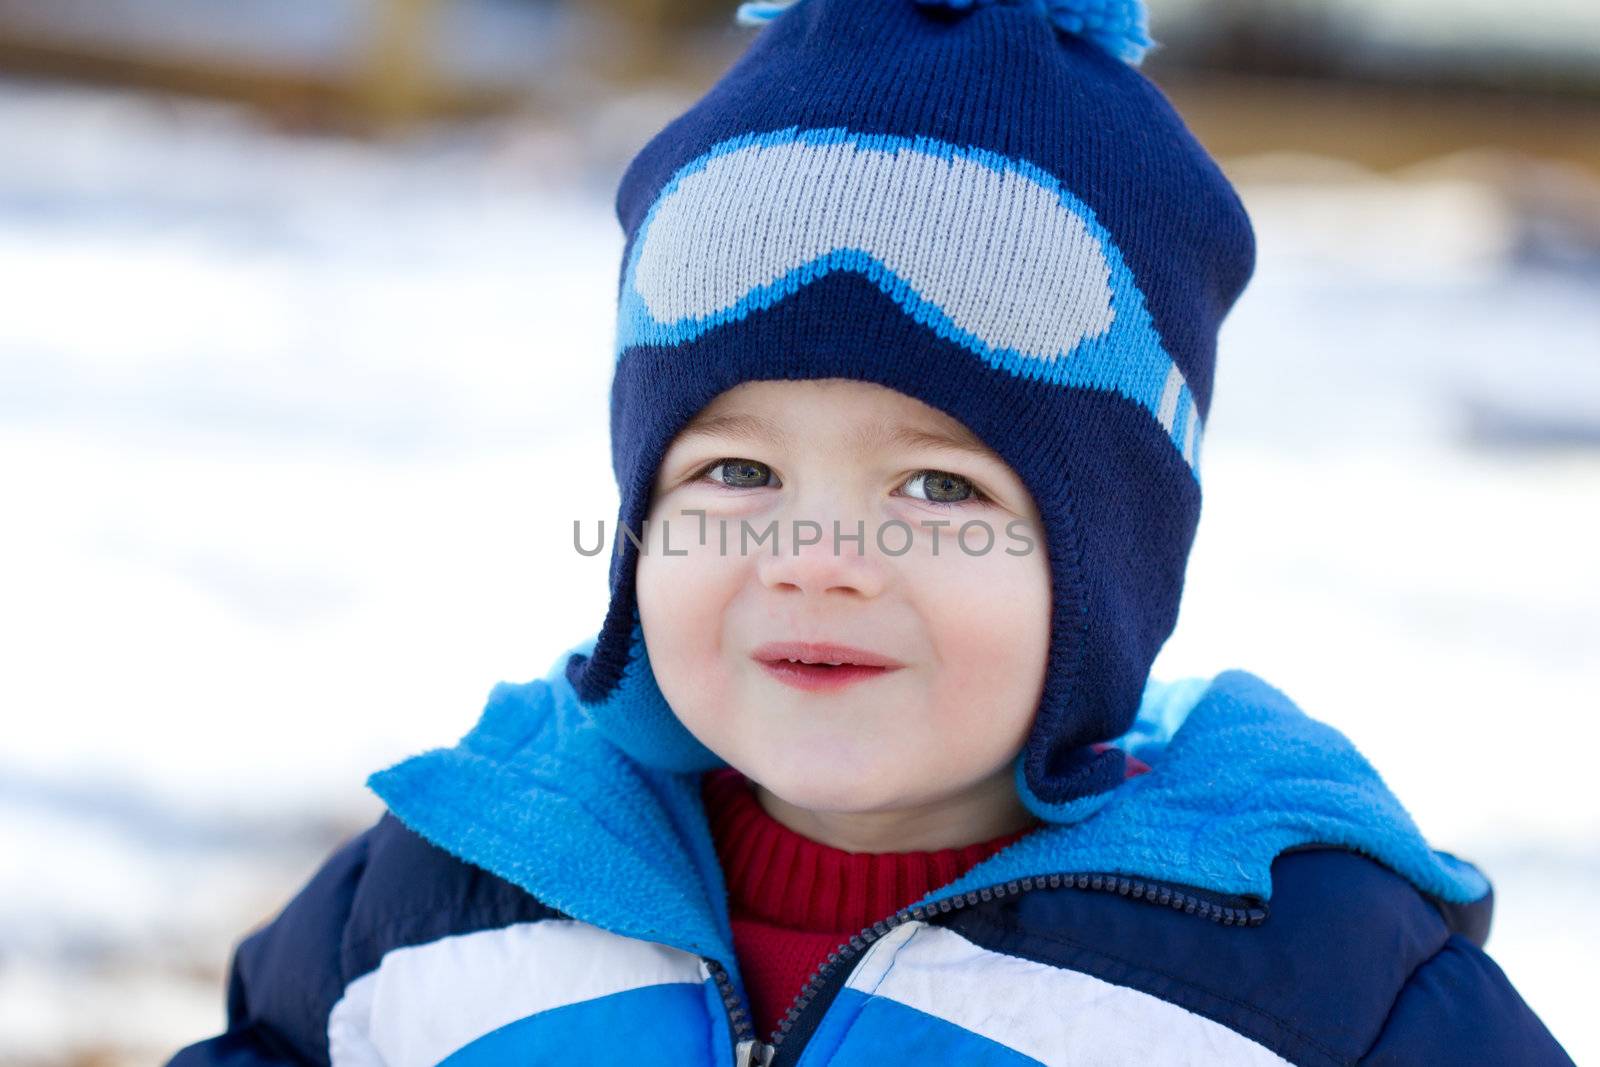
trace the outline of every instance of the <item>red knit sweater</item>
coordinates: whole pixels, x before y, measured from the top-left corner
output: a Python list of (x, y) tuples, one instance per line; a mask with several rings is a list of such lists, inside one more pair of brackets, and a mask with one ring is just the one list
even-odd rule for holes
[(745, 777), (731, 767), (706, 774), (703, 786), (712, 832), (729, 890), (734, 946), (747, 988), (758, 1034), (771, 1034), (812, 973), (828, 954), (863, 928), (898, 911), (1024, 835), (1032, 827), (968, 847), (924, 852), (854, 853), (820, 844), (784, 826), (764, 811)]

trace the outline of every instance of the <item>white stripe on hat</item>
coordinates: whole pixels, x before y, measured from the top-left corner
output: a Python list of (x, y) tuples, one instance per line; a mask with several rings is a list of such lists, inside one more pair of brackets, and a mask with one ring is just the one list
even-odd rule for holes
[(1163, 428), (1171, 432), (1175, 422), (1178, 398), (1185, 383), (1183, 376), (1175, 364), (1168, 371), (1157, 413), (1157, 417)]
[(967, 157), (915, 150), (892, 150), (841, 139), (827, 144), (796, 141), (749, 145), (714, 156), (660, 198), (641, 237), (632, 282), (652, 317), (665, 324), (701, 319), (738, 305), (751, 292), (840, 250), (853, 250), (875, 259), (919, 296), (940, 309), (955, 326), (994, 348), (1039, 358), (1056, 358), (1072, 352), (1083, 339), (1105, 333), (1114, 319), (1109, 267), (1100, 243), (1054, 189), (1017, 170), (1002, 170)]

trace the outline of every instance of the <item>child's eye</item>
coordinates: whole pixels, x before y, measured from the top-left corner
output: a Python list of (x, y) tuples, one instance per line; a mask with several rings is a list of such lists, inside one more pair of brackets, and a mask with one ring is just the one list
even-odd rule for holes
[[(913, 498), (936, 504), (952, 505), (969, 501), (982, 501), (987, 499), (967, 478), (949, 472), (933, 470), (917, 471), (904, 483)], [(920, 485), (921, 489), (912, 488)]]
[(756, 461), (732, 458), (720, 460), (701, 471), (700, 477), (708, 477), (719, 484), (732, 488), (766, 488), (773, 478), (771, 470), (768, 466)]

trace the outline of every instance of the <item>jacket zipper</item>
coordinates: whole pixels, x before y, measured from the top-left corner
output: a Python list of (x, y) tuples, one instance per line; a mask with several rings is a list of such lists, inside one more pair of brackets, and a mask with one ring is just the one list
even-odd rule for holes
[(735, 1035), (735, 1067), (774, 1067), (785, 1037), (831, 975), (841, 966), (901, 924), (1039, 888), (1075, 888), (1112, 892), (1208, 918), (1224, 925), (1257, 926), (1268, 917), (1265, 906), (1239, 907), (1224, 905), (1160, 882), (1114, 874), (1082, 873), (1024, 877), (923, 905), (908, 907), (863, 929), (828, 955), (790, 1005), (768, 1044), (757, 1039), (752, 1022), (722, 963), (707, 958), (707, 966), (716, 981)]

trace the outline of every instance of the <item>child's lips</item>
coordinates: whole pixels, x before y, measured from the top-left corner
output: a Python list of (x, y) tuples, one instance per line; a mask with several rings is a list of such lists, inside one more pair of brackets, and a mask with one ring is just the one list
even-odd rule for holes
[(761, 665), (768, 675), (783, 683), (805, 691), (835, 691), (868, 679), (887, 675), (900, 668), (842, 664), (835, 666), (791, 662), (787, 660), (762, 661)]
[(808, 691), (834, 691), (872, 678), (881, 677), (901, 668), (903, 664), (885, 655), (856, 647), (824, 642), (770, 642), (757, 647), (751, 655), (771, 677), (792, 687)]

